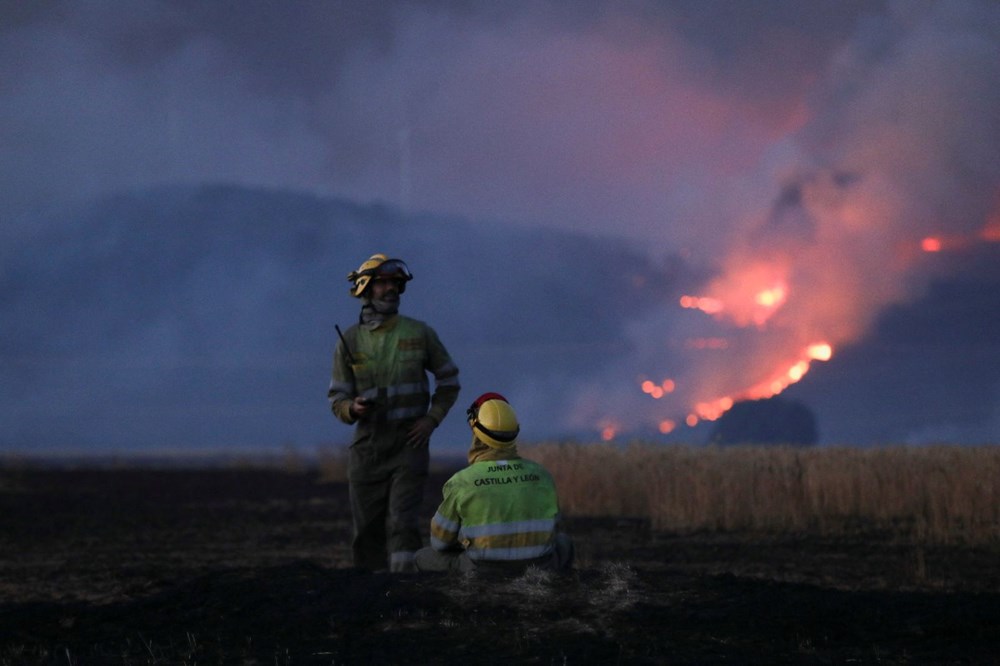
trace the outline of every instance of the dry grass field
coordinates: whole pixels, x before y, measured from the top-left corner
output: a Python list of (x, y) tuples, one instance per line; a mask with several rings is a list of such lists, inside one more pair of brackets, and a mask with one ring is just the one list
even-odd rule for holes
[(748, 530), (765, 533), (811, 532), (827, 536), (847, 535), (859, 530), (887, 532), (918, 543), (1000, 544), (1000, 447), (893, 447), (879, 448), (705, 447), (633, 445), (622, 448), (605, 445), (578, 446), (553, 444), (527, 448), (523, 454), (545, 464), (556, 478), (564, 510), (571, 515), (644, 517), (654, 529), (678, 532)]
[[(135, 464), (56, 467), (8, 460), (0, 472), (0, 664), (399, 664), (504, 663), (551, 664), (996, 663), (1000, 648), (1000, 544), (997, 539), (996, 451), (958, 448), (856, 450), (722, 449), (547, 444), (524, 448), (524, 455), (543, 461), (557, 476), (568, 530), (577, 544), (576, 569), (563, 577), (536, 571), (513, 577), (431, 574), (391, 575), (354, 570), (349, 561), (350, 526), (342, 453), (327, 451), (316, 462), (289, 456), (272, 464), (155, 467)], [(428, 523), (450, 470), (442, 467), (430, 477), (423, 512)]]

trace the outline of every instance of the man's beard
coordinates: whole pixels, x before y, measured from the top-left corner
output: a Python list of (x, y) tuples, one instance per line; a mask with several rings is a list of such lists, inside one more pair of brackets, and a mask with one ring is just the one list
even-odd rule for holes
[(364, 298), (360, 318), (361, 323), (369, 329), (372, 330), (379, 327), (386, 319), (397, 314), (399, 306), (399, 300), (398, 297), (389, 301), (381, 299)]
[(371, 306), (378, 314), (385, 315), (392, 315), (398, 313), (399, 305), (399, 297), (389, 299), (371, 299), (370, 302)]

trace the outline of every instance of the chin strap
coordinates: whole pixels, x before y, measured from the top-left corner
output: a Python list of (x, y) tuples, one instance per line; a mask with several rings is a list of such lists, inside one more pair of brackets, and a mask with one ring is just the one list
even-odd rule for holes
[(515, 440), (519, 433), (519, 425), (514, 432), (508, 431), (498, 432), (490, 430), (476, 420), (473, 425), (473, 429), (481, 432), (488, 436), (501, 442), (511, 442)]

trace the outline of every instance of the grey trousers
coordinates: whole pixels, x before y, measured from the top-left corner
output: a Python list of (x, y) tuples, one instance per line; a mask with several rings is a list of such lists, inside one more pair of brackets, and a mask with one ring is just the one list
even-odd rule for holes
[(427, 473), (429, 454), (426, 448), (415, 450), (407, 446), (402, 448), (391, 457), (377, 458), (364, 449), (351, 448), (349, 464), (349, 486), (354, 532), (352, 546), (354, 565), (368, 570), (413, 571), (414, 554), (422, 545), (419, 526), (419, 515)]
[(574, 546), (571, 538), (563, 533), (556, 533), (555, 538), (555, 547), (551, 555), (533, 560), (495, 561), (475, 561), (469, 558), (464, 551), (439, 551), (431, 547), (424, 547), (416, 552), (415, 563), (417, 571), (445, 571), (466, 573), (479, 570), (488, 571), (519, 573), (533, 565), (543, 569), (558, 571), (567, 571), (572, 567), (574, 556)]

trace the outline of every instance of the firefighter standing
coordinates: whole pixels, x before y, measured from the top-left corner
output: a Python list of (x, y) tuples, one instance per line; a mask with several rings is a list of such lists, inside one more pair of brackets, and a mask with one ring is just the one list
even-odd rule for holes
[[(352, 547), (355, 566), (371, 570), (412, 571), (415, 552), (422, 546), (418, 515), (428, 470), (430, 437), (457, 399), (459, 388), (458, 369), (433, 329), (425, 323), (398, 314), (399, 298), (412, 276), (404, 262), (376, 253), (347, 276), (352, 283), (351, 294), (363, 302), (359, 323), (347, 329), (337, 344), (328, 396), (333, 413), (339, 420), (356, 426), (350, 451), (348, 473), (354, 532)], [(433, 395), (429, 388), (428, 371), (436, 378)]]
[(431, 522), (431, 546), (417, 551), (416, 568), (422, 571), (467, 571), (478, 570), (520, 572), (530, 565), (563, 571), (572, 565), (573, 545), (569, 536), (558, 531), (559, 509), (556, 490), (552, 477), (542, 465), (518, 456), (516, 447), (519, 425), (514, 411), (504, 397), (496, 393), (486, 393), (479, 397), (467, 411), (468, 422), (473, 432), (473, 440), (468, 456), (469, 466), (452, 476), (443, 487), (443, 500)]

